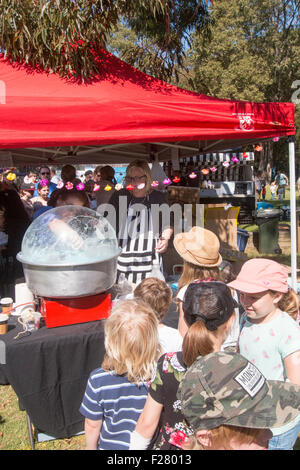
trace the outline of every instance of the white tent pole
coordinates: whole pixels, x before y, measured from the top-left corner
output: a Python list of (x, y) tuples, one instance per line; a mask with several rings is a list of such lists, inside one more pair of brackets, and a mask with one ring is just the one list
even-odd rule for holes
[(291, 136), (289, 139), (289, 173), (290, 195), (290, 218), (291, 224), (290, 228), (291, 234), (291, 286), (297, 293), (297, 255), (296, 226), (296, 192), (295, 169), (295, 136)]

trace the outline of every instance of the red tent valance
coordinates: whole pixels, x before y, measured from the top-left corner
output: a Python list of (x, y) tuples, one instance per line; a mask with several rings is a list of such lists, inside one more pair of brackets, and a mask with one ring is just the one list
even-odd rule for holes
[(63, 79), (54, 74), (32, 70), (17, 64), (12, 65), (3, 58), (0, 59), (0, 148), (48, 147), (74, 145), (95, 145), (127, 143), (191, 141), (226, 139), (227, 140), (261, 139), (294, 134), (294, 105), (290, 103), (259, 103), (216, 99), (172, 86), (144, 74), (103, 50), (103, 56), (98, 58), (101, 65), (99, 77), (90, 84), (81, 84)]

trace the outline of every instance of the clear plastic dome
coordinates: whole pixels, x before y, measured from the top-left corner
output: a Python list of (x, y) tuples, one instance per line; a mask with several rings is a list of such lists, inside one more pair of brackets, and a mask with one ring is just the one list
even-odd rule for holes
[(92, 210), (84, 207), (69, 205), (71, 206), (63, 206), (48, 210), (41, 215), (31, 223), (24, 236), (22, 243), (22, 249), (17, 258), (22, 262), (44, 266), (55, 266), (78, 265), (100, 262), (119, 255), (119, 250), (115, 231), (109, 223), (104, 217)]

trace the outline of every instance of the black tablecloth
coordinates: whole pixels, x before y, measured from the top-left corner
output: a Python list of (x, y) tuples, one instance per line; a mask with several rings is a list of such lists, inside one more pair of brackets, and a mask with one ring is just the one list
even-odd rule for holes
[(18, 396), (21, 407), (25, 409), (37, 430), (57, 438), (67, 438), (83, 430), (84, 419), (78, 411), (90, 372), (101, 365), (104, 355), (104, 320), (55, 328), (46, 328), (45, 326), (25, 337), (14, 338), (22, 328), (17, 322), (17, 317), (10, 317), (8, 334), (0, 336), (0, 340), (5, 342), (6, 350), (5, 364), (0, 364), (0, 385), (10, 384)]

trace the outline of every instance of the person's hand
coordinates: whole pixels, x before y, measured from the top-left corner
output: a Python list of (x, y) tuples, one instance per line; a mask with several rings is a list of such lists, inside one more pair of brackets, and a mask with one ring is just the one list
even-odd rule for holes
[(54, 219), (49, 223), (49, 227), (54, 234), (55, 232), (55, 234), (60, 241), (64, 243), (70, 243), (73, 249), (80, 249), (82, 246), (84, 242), (82, 238), (79, 234), (70, 227), (63, 221), (56, 219)]
[(70, 241), (72, 246), (72, 248), (76, 249), (80, 249), (83, 245), (83, 240), (78, 233), (72, 230), (71, 230), (69, 234)]
[(162, 237), (161, 236), (158, 240), (156, 247), (156, 251), (159, 253), (165, 253), (168, 247), (168, 244), (169, 240)]

